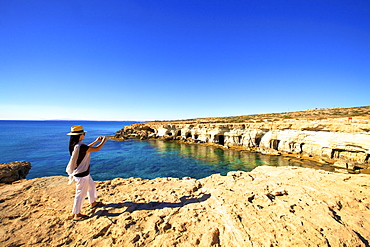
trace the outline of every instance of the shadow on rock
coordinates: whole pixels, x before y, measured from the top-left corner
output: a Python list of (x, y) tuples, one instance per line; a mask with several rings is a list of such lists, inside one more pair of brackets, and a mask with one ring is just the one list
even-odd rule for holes
[(141, 203), (133, 202), (113, 203), (107, 204), (103, 207), (106, 208), (116, 208), (114, 209), (127, 207), (126, 210), (120, 213), (109, 213), (108, 210), (99, 210), (99, 211), (95, 213), (95, 215), (102, 216), (112, 217), (116, 217), (126, 212), (130, 212), (141, 210), (153, 210), (167, 208), (173, 208), (182, 207), (188, 204), (197, 203), (205, 201), (211, 197), (211, 195), (209, 194), (203, 194), (201, 197), (197, 198), (189, 196), (184, 196), (180, 198), (180, 202), (173, 203), (171, 202), (157, 202)]

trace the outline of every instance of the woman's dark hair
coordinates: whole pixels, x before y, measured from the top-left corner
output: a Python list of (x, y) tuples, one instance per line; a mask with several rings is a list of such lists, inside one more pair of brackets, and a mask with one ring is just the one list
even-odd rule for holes
[(79, 142), (80, 136), (81, 135), (72, 135), (70, 136), (69, 149), (70, 154), (71, 156), (74, 150), (75, 145)]

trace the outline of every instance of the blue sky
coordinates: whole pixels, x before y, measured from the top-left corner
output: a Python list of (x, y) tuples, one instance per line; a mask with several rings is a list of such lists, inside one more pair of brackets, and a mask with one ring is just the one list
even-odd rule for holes
[(95, 0), (52, 1), (26, 0), (0, 0), (0, 119), (70, 119), (93, 120), (156, 120), (245, 115), (250, 114), (295, 111), (317, 108), (350, 107), (370, 105), (370, 0), (300, 0), (212, 1), (170, 0), (166, 1), (116, 0), (99, 1)]

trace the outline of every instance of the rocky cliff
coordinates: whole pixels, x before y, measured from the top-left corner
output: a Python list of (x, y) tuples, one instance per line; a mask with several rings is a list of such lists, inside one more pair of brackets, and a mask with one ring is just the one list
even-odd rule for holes
[(292, 119), (275, 121), (271, 122), (267, 120), (257, 123), (201, 123), (181, 121), (165, 122), (155, 122), (141, 123), (128, 126), (117, 132), (115, 137), (119, 139), (132, 138), (161, 138), (167, 140), (176, 140), (185, 142), (214, 144), (224, 148), (235, 148), (260, 152), (265, 154), (282, 155), (292, 155), (304, 159), (310, 159), (314, 158), (322, 162), (330, 163), (336, 166), (350, 170), (353, 172), (358, 171), (365, 173), (369, 173), (370, 157), (370, 120), (366, 118), (357, 118), (345, 118), (314, 120)]
[(118, 178), (111, 181), (96, 182), (100, 198), (106, 205), (91, 210), (86, 200), (83, 212), (91, 217), (84, 221), (76, 222), (71, 220), (71, 211), (74, 194), (74, 185), (67, 185), (67, 177), (50, 177), (33, 179), (0, 186), (0, 246), (109, 246), (241, 246), (369, 246), (370, 236), (370, 175), (356, 174), (339, 174), (305, 168), (261, 166), (250, 172), (229, 172), (227, 176), (214, 175), (198, 180), (187, 178), (160, 178), (149, 180), (134, 178), (124, 179)]
[(28, 174), (28, 173), (31, 168), (31, 164), (30, 162), (20, 161), (15, 161), (17, 162), (5, 163), (0, 163), (0, 183), (11, 183), (18, 180), (23, 179), (25, 179)]

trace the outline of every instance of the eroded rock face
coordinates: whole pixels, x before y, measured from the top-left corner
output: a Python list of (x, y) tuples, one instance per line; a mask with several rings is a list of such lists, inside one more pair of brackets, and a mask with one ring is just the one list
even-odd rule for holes
[(275, 155), (284, 154), (295, 154), (301, 157), (316, 157), (321, 159), (325, 159), (327, 163), (334, 163), (340, 161), (348, 163), (348, 167), (352, 167), (358, 170), (370, 167), (370, 135), (369, 131), (370, 127), (368, 120), (358, 120), (351, 122), (341, 119), (333, 119), (331, 120), (318, 120), (312, 121), (294, 120), (273, 122), (255, 123), (225, 124), (191, 124), (177, 123), (161, 124), (153, 122), (130, 125), (117, 133), (117, 137), (124, 137), (135, 136), (144, 139), (151, 137), (161, 137), (166, 140), (180, 140), (194, 143), (199, 142), (216, 144), (226, 147), (233, 147), (256, 151), (266, 154), (271, 154)]
[(117, 178), (111, 181), (97, 182), (99, 197), (107, 205), (91, 210), (86, 199), (83, 213), (92, 216), (88, 220), (77, 222), (71, 220), (71, 212), (74, 194), (74, 185), (67, 185), (67, 177), (50, 177), (27, 180), (10, 185), (0, 186), (0, 246), (34, 245), (39, 246), (154, 246), (321, 246), (368, 246), (370, 239), (370, 175), (357, 174), (353, 175), (333, 173), (305, 168), (261, 166), (250, 172), (229, 172), (227, 176), (215, 175), (199, 180), (192, 179), (160, 178), (149, 180), (132, 178), (126, 179)]
[(31, 168), (31, 164), (30, 162), (20, 161), (15, 161), (17, 162), (5, 163), (0, 163), (0, 183), (11, 183), (13, 182), (21, 179), (25, 179), (28, 173)]
[(360, 164), (364, 164), (368, 162), (370, 147), (370, 135), (365, 133), (359, 133), (355, 134), (339, 132), (302, 131), (294, 130), (281, 130), (279, 131), (270, 131), (262, 137), (259, 147), (262, 149), (273, 149), (279, 151), (285, 152), (300, 153), (315, 156), (320, 156), (324, 158), (339, 160), (356, 162)]

